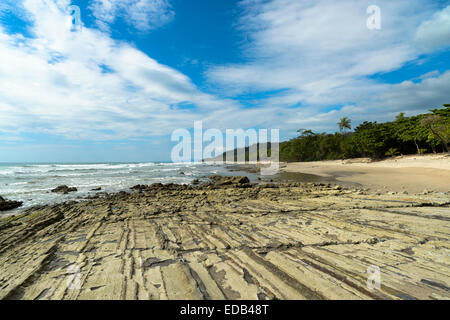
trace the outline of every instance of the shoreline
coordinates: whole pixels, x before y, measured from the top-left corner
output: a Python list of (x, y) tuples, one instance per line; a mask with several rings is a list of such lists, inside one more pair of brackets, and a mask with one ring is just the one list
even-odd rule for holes
[[(350, 188), (356, 191), (369, 191), (375, 193), (391, 193), (420, 194), (431, 192), (450, 193), (450, 154), (438, 154), (436, 155), (418, 155), (400, 156), (377, 161), (365, 158), (308, 162), (280, 162), (280, 170), (278, 174), (271, 176), (259, 176), (260, 167), (265, 164), (257, 163), (243, 163), (223, 164), (224, 172), (220, 173), (221, 176), (248, 176), (251, 182), (259, 184), (268, 182), (279, 183), (313, 183)], [(50, 203), (23, 208), (18, 208), (0, 213), (0, 220), (5, 218), (29, 213), (43, 207), (67, 203), (89, 201), (99, 197), (110, 196), (123, 192), (132, 192), (131, 188), (113, 192), (106, 192), (102, 191), (72, 199), (58, 201)], [(203, 181), (208, 180), (207, 176), (203, 176)]]
[(450, 192), (450, 155), (446, 154), (437, 154), (439, 155), (408, 156), (404, 156), (378, 161), (371, 161), (365, 158), (358, 159), (308, 162), (284, 163), (280, 169), (283, 172), (299, 173), (297, 172), (312, 174), (323, 177), (334, 179), (339, 183), (357, 183), (370, 190), (376, 192), (405, 192), (413, 194), (432, 191), (437, 192)]

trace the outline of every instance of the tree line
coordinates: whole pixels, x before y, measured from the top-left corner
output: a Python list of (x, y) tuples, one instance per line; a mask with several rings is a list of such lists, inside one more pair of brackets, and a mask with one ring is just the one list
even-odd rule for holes
[(339, 131), (333, 134), (327, 133), (315, 133), (310, 130), (300, 129), (298, 137), (285, 142), (280, 143), (280, 161), (297, 162), (343, 159), (347, 158), (368, 157), (376, 159), (398, 155), (434, 153), (443, 152), (449, 152), (450, 134), (450, 104), (444, 104), (442, 108), (432, 109), (429, 113), (408, 117), (403, 113), (399, 113), (394, 121), (382, 123), (365, 121), (351, 132), (351, 121), (348, 117), (341, 118), (338, 124)]

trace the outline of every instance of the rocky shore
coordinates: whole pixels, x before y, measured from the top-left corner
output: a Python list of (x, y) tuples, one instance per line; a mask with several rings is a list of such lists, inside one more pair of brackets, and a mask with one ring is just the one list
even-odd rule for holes
[[(389, 193), (373, 193), (363, 189), (344, 188), (321, 183), (272, 183), (252, 184), (246, 177), (215, 177), (210, 182), (193, 185), (158, 184), (135, 186), (132, 191), (114, 194), (100, 193), (91, 200), (33, 208), (24, 214), (0, 219), (0, 299), (450, 299), (450, 193), (429, 192), (413, 195)], [(375, 267), (380, 269), (380, 288), (367, 286), (369, 273)]]

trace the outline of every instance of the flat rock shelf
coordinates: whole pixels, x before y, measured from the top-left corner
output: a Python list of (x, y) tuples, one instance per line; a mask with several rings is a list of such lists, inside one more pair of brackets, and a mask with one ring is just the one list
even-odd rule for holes
[[(259, 185), (233, 183), (219, 185), (159, 185), (142, 186), (132, 193), (107, 194), (97, 199), (37, 208), (26, 214), (0, 220), (0, 299), (8, 299), (450, 299), (450, 211), (449, 194), (439, 193), (416, 195), (394, 194), (378, 194), (317, 184), (286, 183)], [(380, 288), (369, 289), (367, 269), (374, 266), (380, 269)]]

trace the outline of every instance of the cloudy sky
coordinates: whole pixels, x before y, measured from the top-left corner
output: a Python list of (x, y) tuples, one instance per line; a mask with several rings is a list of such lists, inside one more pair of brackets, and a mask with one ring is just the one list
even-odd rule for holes
[[(340, 117), (347, 115), (355, 126), (365, 120), (376, 121), (392, 120), (399, 111), (411, 116), (450, 102), (450, 1), (432, 0), (226, 0), (0, 0), (0, 162), (50, 162), (155, 161), (170, 160), (170, 151), (176, 143), (170, 141), (171, 132), (179, 128), (192, 128), (195, 120), (202, 120), (205, 128), (279, 128), (282, 141), (294, 136), (298, 128), (308, 128), (318, 132), (334, 132)], [(381, 29), (369, 30), (367, 7), (377, 5), (381, 10)], [(73, 19), (71, 5), (79, 6), (81, 19)]]

